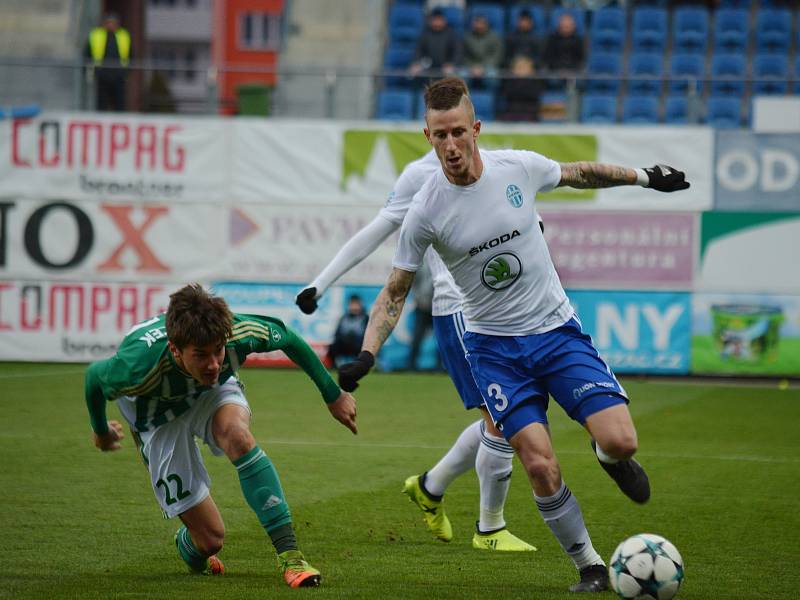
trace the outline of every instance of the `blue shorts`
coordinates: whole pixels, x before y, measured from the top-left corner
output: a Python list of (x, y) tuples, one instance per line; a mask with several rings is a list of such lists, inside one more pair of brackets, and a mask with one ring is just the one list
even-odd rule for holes
[(484, 401), (476, 385), (465, 356), (466, 351), (462, 341), (462, 337), (464, 333), (464, 322), (462, 313), (458, 312), (450, 315), (433, 317), (433, 327), (442, 361), (462, 400), (466, 409), (484, 406)]
[(589, 336), (582, 332), (579, 321), (574, 317), (560, 327), (547, 333), (524, 336), (497, 336), (466, 332), (463, 338), (472, 372), (494, 422), (507, 439), (532, 422), (547, 423), (548, 394), (552, 396), (571, 418), (584, 425), (588, 416), (614, 405), (628, 402), (625, 392), (608, 366), (600, 357)]

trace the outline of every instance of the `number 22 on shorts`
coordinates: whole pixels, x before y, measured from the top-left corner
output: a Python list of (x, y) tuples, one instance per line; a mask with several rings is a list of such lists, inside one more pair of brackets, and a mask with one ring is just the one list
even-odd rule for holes
[(498, 402), (494, 404), (494, 409), (500, 413), (508, 407), (508, 398), (503, 393), (500, 385), (496, 383), (491, 383), (487, 388), (487, 393), (489, 397), (498, 400)]

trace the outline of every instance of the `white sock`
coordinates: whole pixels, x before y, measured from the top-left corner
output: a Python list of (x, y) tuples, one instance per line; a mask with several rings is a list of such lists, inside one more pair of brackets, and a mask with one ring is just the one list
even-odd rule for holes
[(596, 454), (599, 460), (604, 463), (611, 464), (615, 464), (619, 462), (619, 460), (608, 455), (603, 451), (599, 444), (595, 443), (595, 448)]
[(480, 515), (478, 526), (479, 531), (486, 532), (501, 529), (505, 526), (503, 511), (509, 488), (512, 469), (513, 449), (504, 438), (495, 436), (485, 431), (485, 423), (481, 422), (481, 430), (482, 436), (476, 459), (475, 466), (480, 485)]
[(424, 483), (426, 489), (431, 495), (438, 496), (443, 495), (446, 489), (453, 480), (475, 466), (476, 457), (481, 438), (480, 425), (484, 423), (482, 419), (467, 426), (447, 453), (434, 467), (427, 472)]
[(570, 556), (578, 570), (596, 564), (604, 564), (603, 560), (593, 547), (580, 510), (579, 504), (563, 481), (561, 487), (556, 494), (546, 497), (540, 497), (533, 495), (540, 513), (565, 552)]

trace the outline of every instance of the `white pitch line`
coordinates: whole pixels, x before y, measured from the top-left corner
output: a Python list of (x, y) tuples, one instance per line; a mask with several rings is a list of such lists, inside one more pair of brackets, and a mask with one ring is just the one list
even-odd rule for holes
[[(299, 440), (267, 440), (264, 445), (268, 447), (269, 445), (310, 446), (328, 447), (369, 448), (437, 450), (447, 450), (450, 446), (392, 443), (346, 443)], [(800, 463), (800, 458), (786, 457), (753, 456), (731, 455), (695, 455), (660, 453), (641, 453), (642, 457), (661, 459), (710, 460), (748, 462), (778, 463), (795, 464)], [(556, 452), (557, 454), (578, 456), (583, 455), (591, 455), (590, 451), (582, 451), (562, 450)]]

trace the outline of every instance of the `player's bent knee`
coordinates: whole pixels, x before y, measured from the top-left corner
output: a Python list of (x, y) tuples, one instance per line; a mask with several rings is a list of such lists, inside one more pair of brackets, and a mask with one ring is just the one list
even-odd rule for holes
[(624, 460), (632, 457), (638, 449), (638, 443), (635, 431), (628, 432), (620, 432), (615, 435), (603, 440), (601, 447), (605, 453), (617, 459)]
[(214, 434), (217, 443), (225, 452), (228, 457), (234, 460), (246, 454), (256, 446), (255, 439), (249, 429), (245, 424), (235, 423), (222, 428)]

